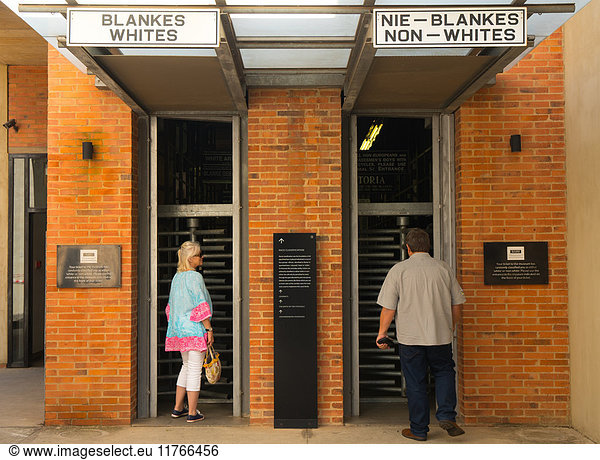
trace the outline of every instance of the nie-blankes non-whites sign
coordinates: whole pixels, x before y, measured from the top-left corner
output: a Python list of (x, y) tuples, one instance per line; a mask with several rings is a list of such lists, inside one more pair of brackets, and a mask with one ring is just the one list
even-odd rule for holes
[(374, 10), (374, 48), (449, 47), (460, 47), (523, 46), (527, 43), (526, 22), (526, 8), (462, 8), (440, 9), (425, 8), (421, 9), (396, 9)]
[(67, 42), (68, 46), (136, 47), (173, 47), (178, 48), (219, 47), (219, 10), (215, 9), (192, 10), (176, 9), (109, 9), (87, 8), (68, 8), (68, 29)]

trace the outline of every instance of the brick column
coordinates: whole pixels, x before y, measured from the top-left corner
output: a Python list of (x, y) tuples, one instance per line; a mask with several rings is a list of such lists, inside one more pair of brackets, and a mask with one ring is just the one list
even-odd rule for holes
[(272, 234), (279, 232), (317, 232), (317, 265), (318, 289), (317, 293), (318, 387), (319, 424), (343, 424), (342, 294), (341, 161), (341, 114), (340, 91), (332, 89), (262, 89), (249, 91), (248, 136), (248, 164), (250, 287), (250, 414), (252, 423), (269, 424), (273, 422), (273, 384), (273, 269)]
[[(564, 103), (564, 75), (561, 30), (543, 42), (516, 66), (506, 73), (498, 76), (495, 86), (479, 92), (459, 110), (456, 120), (456, 166), (458, 274), (467, 298), (459, 350), (461, 372), (459, 376), (461, 411), (468, 423), (495, 423), (559, 425), (569, 424), (569, 349), (567, 303), (566, 240), (566, 195)], [(549, 285), (484, 286), (483, 281), (483, 243), (494, 241), (547, 241), (549, 245)], [(510, 134), (522, 134), (522, 152), (510, 152), (509, 142)]]
[[(48, 190), (45, 397), (45, 424), (103, 425), (128, 424), (135, 415), (136, 398), (137, 268), (137, 163), (131, 110), (110, 91), (97, 89), (94, 85), (94, 77), (83, 74), (53, 48), (49, 46), (48, 61)], [(122, 288), (58, 289), (56, 277), (56, 250), (60, 244), (121, 244), (122, 258)], [(81, 157), (82, 141), (93, 141), (94, 159), (84, 161)]]

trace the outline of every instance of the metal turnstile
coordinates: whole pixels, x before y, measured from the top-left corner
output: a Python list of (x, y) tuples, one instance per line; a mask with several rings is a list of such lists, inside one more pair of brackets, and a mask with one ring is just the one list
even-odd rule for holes
[[(407, 227), (408, 217), (380, 216), (361, 216), (359, 220), (359, 240), (358, 244), (359, 256), (359, 380), (361, 400), (365, 402), (382, 401), (395, 401), (406, 396), (404, 379), (402, 377), (397, 347), (385, 350), (378, 349), (374, 342), (378, 332), (381, 307), (377, 306), (377, 298), (384, 280), (390, 268), (399, 261), (407, 257), (406, 251), (402, 249), (403, 239), (402, 230)], [(393, 322), (389, 331), (390, 337), (395, 337), (395, 326)]]
[(158, 217), (158, 302), (159, 306), (157, 322), (158, 326), (158, 396), (175, 395), (176, 381), (181, 365), (181, 357), (179, 353), (164, 351), (167, 325), (165, 310), (168, 300), (171, 280), (176, 272), (177, 262), (177, 250), (184, 241), (191, 240), (200, 242), (204, 256), (202, 272), (213, 303), (213, 317), (211, 322), (214, 329), (215, 349), (219, 352), (222, 365), (222, 376), (219, 382), (212, 385), (208, 384), (203, 376), (202, 388), (200, 394), (200, 402), (231, 402), (233, 395), (233, 271), (232, 217), (162, 217)]
[[(360, 401), (365, 402), (389, 402), (405, 400), (406, 394), (406, 385), (402, 374), (397, 343), (392, 349), (382, 350), (377, 348), (374, 342), (378, 333), (381, 308), (377, 303), (378, 294), (389, 270), (398, 262), (405, 260), (408, 256), (404, 243), (405, 232), (411, 227), (431, 228), (432, 216), (360, 216), (358, 245), (359, 257), (359, 371)], [(395, 339), (395, 324), (393, 321), (388, 331), (388, 335)], [(429, 386), (432, 387), (431, 376)]]

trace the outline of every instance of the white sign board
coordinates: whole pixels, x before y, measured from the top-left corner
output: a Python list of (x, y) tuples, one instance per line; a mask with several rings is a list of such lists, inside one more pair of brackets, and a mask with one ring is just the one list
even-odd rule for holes
[(67, 46), (129, 47), (169, 47), (182, 48), (219, 47), (219, 10), (215, 9), (192, 10), (176, 9), (131, 9), (67, 8), (68, 22)]
[(526, 8), (463, 8), (435, 9), (431, 8), (415, 9), (374, 9), (374, 37), (373, 42), (375, 48), (453, 47), (525, 46), (527, 41), (526, 24), (527, 15)]
[(525, 247), (523, 246), (507, 246), (507, 260), (525, 260)]
[(96, 249), (81, 249), (80, 252), (80, 264), (94, 264), (98, 263), (98, 250)]

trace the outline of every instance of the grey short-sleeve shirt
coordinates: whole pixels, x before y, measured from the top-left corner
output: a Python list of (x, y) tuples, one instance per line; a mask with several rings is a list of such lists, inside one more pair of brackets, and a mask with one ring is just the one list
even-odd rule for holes
[(451, 343), (453, 334), (452, 325), (452, 313), (451, 306), (464, 303), (466, 299), (462, 290), (448, 264), (444, 262), (433, 258), (427, 253), (415, 253), (408, 259), (398, 263), (389, 271), (380, 291), (377, 302), (381, 306), (387, 309), (396, 310), (395, 322), (398, 342), (407, 345), (441, 345)]

